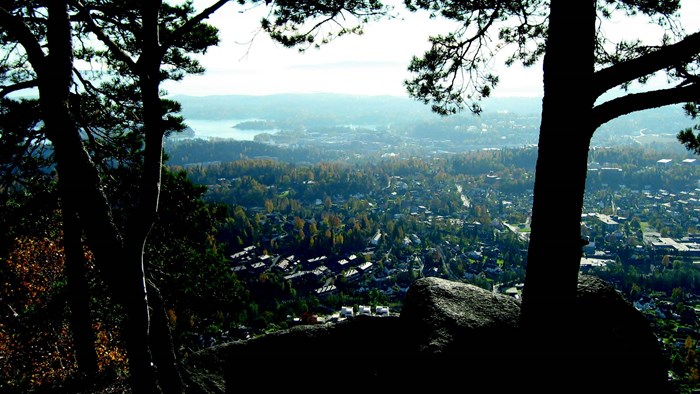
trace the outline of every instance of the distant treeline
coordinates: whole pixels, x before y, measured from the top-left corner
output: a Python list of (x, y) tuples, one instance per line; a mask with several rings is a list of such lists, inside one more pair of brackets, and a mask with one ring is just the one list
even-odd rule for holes
[[(379, 154), (348, 160), (352, 154), (315, 147), (282, 147), (251, 141), (192, 139), (167, 144), (168, 165), (172, 167), (186, 167), (193, 182), (201, 184), (214, 184), (221, 178), (229, 179), (246, 176), (262, 179), (271, 177), (282, 180), (284, 175), (305, 168), (313, 172), (321, 168), (327, 168), (322, 163), (336, 163), (341, 167), (347, 167), (351, 172), (366, 171), (402, 176), (417, 170), (435, 175), (443, 173), (453, 176), (461, 175), (481, 177), (500, 176), (500, 186), (505, 192), (527, 191), (532, 187), (537, 157), (537, 147), (511, 148), (496, 150), (483, 150), (453, 154), (433, 155), (429, 158), (414, 156), (385, 157)], [(651, 188), (672, 190), (694, 188), (700, 175), (700, 162), (689, 152), (670, 150), (666, 152), (635, 146), (595, 149), (590, 152), (587, 188), (591, 190), (622, 185), (635, 189)], [(324, 179), (323, 173), (317, 173), (315, 179)]]
[(294, 163), (317, 163), (323, 161), (335, 161), (338, 157), (337, 153), (314, 147), (281, 147), (250, 141), (243, 141), (228, 139), (211, 140), (197, 139), (189, 139), (187, 140), (170, 140), (165, 143), (165, 149), (167, 156), (167, 165), (174, 166), (184, 166), (222, 162), (227, 162), (245, 159), (265, 158)]

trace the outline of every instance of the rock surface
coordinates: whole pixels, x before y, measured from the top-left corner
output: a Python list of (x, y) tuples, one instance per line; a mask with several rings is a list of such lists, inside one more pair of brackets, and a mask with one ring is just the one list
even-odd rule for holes
[(508, 392), (596, 393), (671, 392), (666, 379), (667, 367), (659, 345), (646, 319), (608, 284), (594, 276), (580, 276), (575, 328), (552, 327), (548, 332), (526, 332), (518, 327), (519, 303), (511, 297), (492, 293), (471, 285), (435, 278), (422, 278), (409, 289), (400, 317), (379, 317), (359, 316), (334, 324), (299, 326), (253, 339), (234, 342), (207, 349), (190, 357), (185, 363), (190, 379), (188, 393), (251, 393), (286, 391), (319, 392), (342, 392), (359, 391), (364, 393), (435, 392), (493, 393)]

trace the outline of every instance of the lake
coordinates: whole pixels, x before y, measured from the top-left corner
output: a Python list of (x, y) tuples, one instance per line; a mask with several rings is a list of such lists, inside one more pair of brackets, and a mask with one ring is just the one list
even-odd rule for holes
[(217, 120), (195, 119), (186, 119), (185, 124), (192, 128), (195, 133), (195, 138), (202, 138), (206, 139), (213, 138), (227, 138), (231, 139), (252, 141), (257, 134), (265, 133), (269, 133), (273, 134), (278, 131), (277, 129), (269, 130), (241, 130), (232, 127), (242, 122), (260, 120), (258, 119), (231, 119)]

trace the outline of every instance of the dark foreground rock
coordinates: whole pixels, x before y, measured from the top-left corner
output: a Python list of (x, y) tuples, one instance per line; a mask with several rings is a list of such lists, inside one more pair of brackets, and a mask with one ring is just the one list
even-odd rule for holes
[(419, 279), (409, 290), (400, 317), (381, 317), (359, 316), (334, 324), (300, 326), (249, 340), (233, 342), (207, 349), (190, 357), (185, 363), (189, 378), (189, 393), (348, 392), (381, 393), (425, 392), (502, 393), (554, 392), (559, 393), (671, 393), (667, 378), (667, 367), (659, 345), (647, 321), (608, 284), (594, 277), (580, 277), (575, 328), (553, 327), (547, 331), (527, 332), (518, 327), (519, 303), (511, 297), (486, 291), (475, 286), (434, 278)]

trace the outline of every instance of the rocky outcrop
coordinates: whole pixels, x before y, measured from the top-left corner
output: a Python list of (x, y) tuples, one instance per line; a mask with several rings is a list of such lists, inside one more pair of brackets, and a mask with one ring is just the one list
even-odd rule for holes
[(502, 392), (586, 392), (603, 393), (648, 392), (661, 393), (668, 392), (665, 360), (648, 322), (608, 284), (594, 277), (582, 276), (580, 280), (575, 327), (553, 327), (546, 332), (528, 332), (518, 327), (519, 303), (511, 297), (492, 293), (471, 285), (434, 278), (419, 279), (409, 290), (400, 317), (381, 317), (359, 316), (334, 324), (300, 326), (249, 340), (229, 343), (205, 350), (190, 357), (185, 364), (191, 377), (189, 393), (233, 393), (293, 391), (312, 392), (340, 392), (359, 391), (364, 393), (433, 392), (497, 393)]

